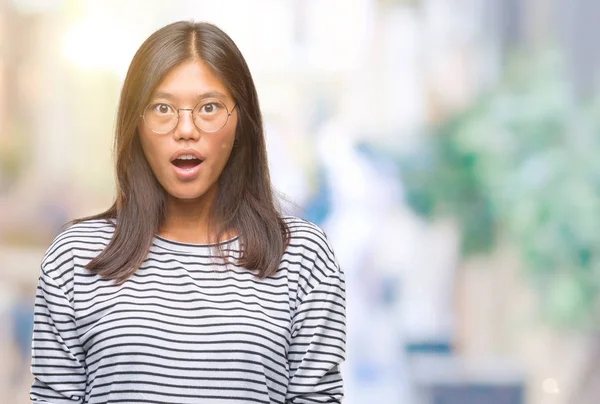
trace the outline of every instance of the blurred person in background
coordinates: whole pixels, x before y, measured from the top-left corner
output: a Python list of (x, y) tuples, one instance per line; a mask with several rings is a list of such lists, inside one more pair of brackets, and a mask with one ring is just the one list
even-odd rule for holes
[(273, 197), (268, 169), (262, 123), (255, 86), (245, 60), (229, 36), (212, 24), (179, 21), (159, 29), (142, 44), (132, 61), (122, 89), (115, 138), (118, 191), (114, 204), (104, 213), (72, 221), (70, 227), (57, 236), (44, 255), (37, 290), (33, 332), (31, 401), (44, 403), (181, 402), (273, 403), (342, 402), (343, 384), (339, 366), (345, 358), (345, 278), (324, 232), (314, 223), (292, 216), (282, 216)]

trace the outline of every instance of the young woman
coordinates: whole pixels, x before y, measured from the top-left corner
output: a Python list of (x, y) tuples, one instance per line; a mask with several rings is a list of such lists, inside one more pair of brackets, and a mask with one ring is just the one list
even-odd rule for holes
[(218, 28), (206, 23), (178, 22), (158, 30), (145, 41), (134, 56), (121, 93), (116, 130), (117, 199), (111, 208), (101, 214), (76, 221), (53, 241), (43, 258), (36, 301), (32, 353), (32, 402), (49, 403), (336, 403), (342, 400), (343, 389), (339, 366), (345, 355), (345, 280), (323, 231), (308, 221), (278, 214), (270, 184), (261, 116), (255, 87), (244, 58), (232, 40)]

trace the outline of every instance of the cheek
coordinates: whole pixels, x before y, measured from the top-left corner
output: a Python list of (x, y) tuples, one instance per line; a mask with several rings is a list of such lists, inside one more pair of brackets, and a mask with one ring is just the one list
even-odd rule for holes
[(213, 146), (214, 153), (216, 156), (215, 162), (217, 162), (218, 166), (221, 167), (225, 165), (229, 158), (232, 150), (232, 142), (229, 140), (221, 140)]
[(221, 154), (223, 158), (228, 158), (234, 145), (235, 137), (235, 126), (234, 129), (226, 133), (222, 137), (215, 139), (215, 143), (213, 143), (214, 150)]
[(143, 131), (139, 130), (138, 132), (139, 134), (141, 147), (144, 155), (147, 161), (153, 170), (154, 170), (155, 161), (157, 160), (158, 156), (157, 157), (158, 152), (157, 151), (159, 148), (155, 141), (154, 141), (149, 137)]
[(232, 151), (233, 143), (233, 139), (229, 138), (224, 138), (217, 141), (218, 142), (213, 143), (212, 148), (214, 159), (213, 158), (214, 167), (215, 171), (220, 173), (229, 160)]

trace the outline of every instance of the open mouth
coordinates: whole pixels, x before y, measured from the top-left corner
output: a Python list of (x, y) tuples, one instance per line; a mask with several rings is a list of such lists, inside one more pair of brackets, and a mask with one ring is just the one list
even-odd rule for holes
[(172, 161), (172, 164), (179, 168), (184, 169), (190, 169), (194, 168), (203, 162), (199, 159), (194, 157), (189, 157), (183, 156), (181, 157), (176, 159)]

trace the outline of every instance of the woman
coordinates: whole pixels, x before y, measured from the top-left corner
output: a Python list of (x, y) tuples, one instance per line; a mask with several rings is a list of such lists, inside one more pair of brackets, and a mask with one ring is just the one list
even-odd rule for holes
[(78, 220), (54, 240), (43, 259), (36, 301), (32, 356), (32, 402), (51, 403), (290, 403), (341, 402), (343, 391), (339, 365), (345, 357), (345, 280), (324, 233), (316, 225), (298, 218), (281, 216), (275, 207), (270, 184), (261, 117), (255, 87), (244, 58), (227, 34), (207, 23), (176, 22), (157, 31), (146, 40), (134, 56), (121, 93), (115, 138), (118, 191), (115, 204), (103, 214)]

